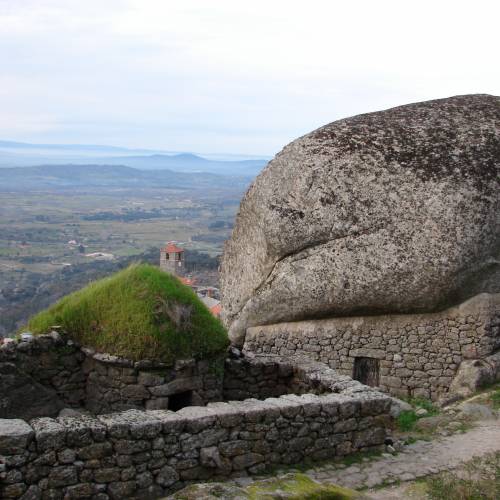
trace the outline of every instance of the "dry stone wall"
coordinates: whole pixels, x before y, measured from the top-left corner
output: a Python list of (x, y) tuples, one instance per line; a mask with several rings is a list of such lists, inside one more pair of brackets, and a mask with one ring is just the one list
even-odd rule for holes
[(21, 415), (28, 418), (40, 415), (55, 415), (64, 406), (76, 407), (83, 406), (85, 399), (85, 392), (86, 378), (81, 368), (85, 355), (76, 344), (70, 341), (65, 341), (57, 334), (36, 337), (29, 342), (11, 342), (0, 347), (0, 418), (9, 418)]
[(481, 294), (456, 307), (451, 308), (439, 313), (425, 314), (369, 316), (294, 322), (248, 328), (244, 351), (259, 354), (290, 356), (300, 354), (325, 363), (342, 374), (353, 376), (354, 366), (357, 358), (371, 358), (379, 361), (379, 387), (397, 396), (418, 396), (429, 397), (435, 400), (446, 394), (462, 361), (470, 359), (482, 359), (500, 349), (500, 294)]
[[(224, 357), (201, 361), (189, 360), (179, 360), (173, 366), (146, 360), (137, 362), (93, 351), (79, 346), (58, 333), (54, 332), (48, 335), (37, 336), (28, 341), (11, 342), (0, 347), (0, 418), (10, 418), (19, 417), (28, 419), (38, 416), (56, 416), (63, 407), (85, 408), (93, 413), (101, 413), (135, 408), (166, 409), (174, 405), (200, 405), (222, 400)], [(183, 400), (175, 403), (174, 399), (179, 395), (183, 395)]]
[[(320, 460), (381, 446), (386, 436), (391, 399), (385, 395), (339, 374), (320, 363), (303, 359), (292, 371), (322, 394), (285, 395), (275, 398), (210, 403), (205, 407), (187, 407), (176, 412), (165, 410), (132, 410), (93, 417), (84, 416), (34, 419), (30, 424), (18, 419), (0, 420), (1, 498), (32, 498), (51, 499), (92, 498), (97, 500), (135, 498), (159, 498), (192, 482), (214, 478), (261, 472), (274, 465), (299, 463), (305, 459)], [(253, 365), (269, 366), (273, 363), (289, 366), (290, 360), (254, 359)]]
[(320, 393), (317, 385), (313, 384), (307, 371), (303, 368), (303, 364), (275, 357), (267, 357), (261, 356), (256, 358), (248, 357), (243, 357), (239, 359), (226, 359), (224, 374), (224, 400), (242, 400), (248, 398), (264, 399), (270, 397), (275, 397), (286, 394)]
[(86, 377), (86, 394), (85, 407), (94, 413), (101, 413), (135, 408), (158, 409), (167, 409), (175, 405), (175, 396), (184, 394), (184, 405), (202, 405), (212, 401), (220, 401), (222, 397), (222, 381), (224, 357), (198, 361), (192, 360), (179, 360), (173, 366), (149, 361), (134, 362), (123, 358), (97, 353), (84, 349), (87, 355), (82, 367)]

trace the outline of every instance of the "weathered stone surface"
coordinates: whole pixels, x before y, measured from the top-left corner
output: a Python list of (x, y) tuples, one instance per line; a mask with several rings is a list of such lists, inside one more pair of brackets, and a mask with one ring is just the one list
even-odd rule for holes
[(35, 417), (44, 416), (56, 416), (60, 410), (65, 406), (54, 390), (44, 386), (28, 375), (20, 371), (16, 365), (12, 363), (0, 363), (0, 395), (2, 395), (2, 404), (0, 406), (0, 417), (5, 418), (22, 418), (27, 420)]
[(154, 386), (149, 389), (152, 394), (159, 397), (164, 396), (169, 396), (178, 393), (190, 390), (200, 389), (202, 386), (202, 381), (200, 377), (191, 377), (187, 378), (182, 378), (176, 379), (166, 384)]
[(13, 455), (21, 453), (28, 445), (34, 435), (33, 429), (25, 421), (18, 419), (0, 419), (0, 455)]
[(397, 418), (403, 411), (410, 411), (412, 410), (412, 406), (408, 403), (399, 399), (395, 398), (391, 398), (390, 416), (393, 418)]
[(200, 462), (203, 467), (212, 468), (221, 467), (222, 461), (220, 455), (219, 450), (215, 445), (210, 447), (205, 447), (200, 450)]
[(443, 427), (450, 421), (450, 417), (445, 415), (437, 415), (433, 416), (421, 418), (416, 422), (415, 427), (418, 430), (428, 432), (434, 431), (437, 427)]
[(156, 482), (160, 485), (164, 487), (170, 486), (176, 482), (179, 478), (177, 471), (173, 468), (169, 466), (164, 466), (160, 471), (156, 478)]
[(232, 341), (241, 345), (246, 327), (316, 317), (388, 313), (430, 312), (443, 309), (481, 292), (500, 292), (499, 238), (500, 230), (499, 160), (500, 156), (500, 101), (496, 96), (470, 95), (414, 104), (337, 121), (296, 140), (284, 148), (258, 177), (244, 197), (231, 239), (226, 243), (221, 271), (221, 285), (224, 322), (229, 326)]
[(466, 360), (461, 363), (453, 380), (450, 386), (450, 395), (461, 398), (470, 396), (482, 387), (500, 380), (500, 351), (496, 353), (481, 359)]
[[(56, 499), (93, 498), (97, 500), (135, 498), (160, 498), (170, 494), (190, 481), (196, 481), (238, 473), (243, 475), (260, 473), (277, 464), (301, 463), (306, 457), (316, 460), (356, 451), (361, 447), (376, 445), (385, 438), (391, 398), (355, 382), (356, 392), (348, 383), (353, 381), (316, 361), (264, 356), (248, 359), (243, 357), (229, 361), (227, 367), (234, 363), (232, 390), (239, 389), (245, 400), (214, 403), (206, 407), (186, 407), (176, 412), (161, 410), (130, 410), (93, 417), (86, 415), (33, 419), (31, 426), (19, 421), (0, 425), (0, 450), (9, 452), (0, 469), (2, 498), (16, 498), (29, 492), (28, 498)], [(266, 386), (275, 384), (297, 393), (264, 400), (252, 399), (266, 394)], [(318, 394), (303, 394), (312, 389)], [(2, 442), (2, 426), (5, 430)]]
[(51, 468), (49, 475), (49, 486), (54, 487), (59, 487), (72, 485), (78, 482), (77, 468), (73, 466), (60, 466)]
[(459, 409), (462, 415), (471, 419), (480, 419), (484, 420), (497, 418), (496, 413), (491, 408), (487, 406), (482, 404), (470, 403), (464, 403), (459, 406)]
[(39, 487), (35, 485), (31, 485), (28, 489), (23, 495), (20, 499), (21, 500), (40, 500), (42, 496), (41, 491)]
[[(452, 382), (461, 363), (467, 359), (466, 366), (472, 365), (477, 361), (483, 374), (479, 380), (500, 380), (500, 352), (495, 353), (500, 347), (500, 293), (492, 294), (483, 293), (475, 296), (465, 302), (442, 311), (433, 313), (361, 316), (288, 322), (247, 328), (244, 349), (244, 353), (262, 354), (286, 357), (306, 356), (310, 359), (320, 361), (335, 369), (336, 374), (330, 389), (350, 386), (352, 390), (357, 390), (352, 379), (357, 356), (373, 357), (379, 360), (380, 375), (377, 385), (397, 397), (417, 396), (439, 400), (456, 399), (456, 395), (448, 393), (463, 384), (459, 380)], [(226, 369), (231, 372), (232, 382), (239, 375), (232, 366)], [(477, 383), (464, 387), (469, 393), (476, 390)], [(339, 373), (346, 376), (342, 382), (339, 377)], [(267, 384), (271, 389), (278, 384)], [(238, 359), (231, 362), (237, 367)], [(471, 352), (476, 359), (470, 360)], [(321, 378), (325, 380), (324, 370)]]
[(484, 360), (477, 359), (473, 360), (466, 360), (461, 363), (457, 372), (457, 373), (450, 386), (450, 394), (463, 397), (469, 397), (482, 387), (495, 381), (495, 375), (491, 366), (491, 365)]
[(34, 420), (30, 423), (35, 431), (35, 439), (39, 450), (44, 451), (52, 449), (58, 450), (63, 448), (66, 437), (66, 430), (63, 425), (62, 425), (51, 418), (42, 417)]

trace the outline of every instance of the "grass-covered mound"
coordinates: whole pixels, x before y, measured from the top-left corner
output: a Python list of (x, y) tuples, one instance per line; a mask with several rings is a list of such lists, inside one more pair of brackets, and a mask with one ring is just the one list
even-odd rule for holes
[(72, 338), (83, 345), (94, 349), (134, 360), (152, 359), (170, 362), (176, 359), (208, 357), (224, 350), (228, 344), (227, 334), (219, 320), (214, 317), (190, 288), (184, 285), (176, 278), (151, 265), (135, 264), (112, 276), (92, 283), (84, 288), (65, 297), (54, 305), (30, 319), (28, 327), (33, 333), (45, 333), (58, 324)]

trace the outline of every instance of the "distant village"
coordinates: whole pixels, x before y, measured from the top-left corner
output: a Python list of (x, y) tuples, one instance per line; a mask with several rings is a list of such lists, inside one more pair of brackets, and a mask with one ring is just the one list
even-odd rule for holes
[(160, 249), (160, 268), (164, 271), (168, 272), (176, 276), (184, 284), (192, 288), (201, 300), (214, 316), (220, 317), (221, 309), (219, 288), (198, 284), (196, 278), (185, 274), (185, 250), (179, 246), (174, 242), (169, 242), (166, 246)]

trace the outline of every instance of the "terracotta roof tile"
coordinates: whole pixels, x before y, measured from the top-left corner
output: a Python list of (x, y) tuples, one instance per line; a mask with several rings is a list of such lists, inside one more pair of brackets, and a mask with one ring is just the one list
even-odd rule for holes
[(181, 248), (175, 245), (175, 243), (171, 242), (169, 242), (165, 247), (160, 250), (163, 251), (167, 253), (179, 253), (184, 252), (184, 249)]

